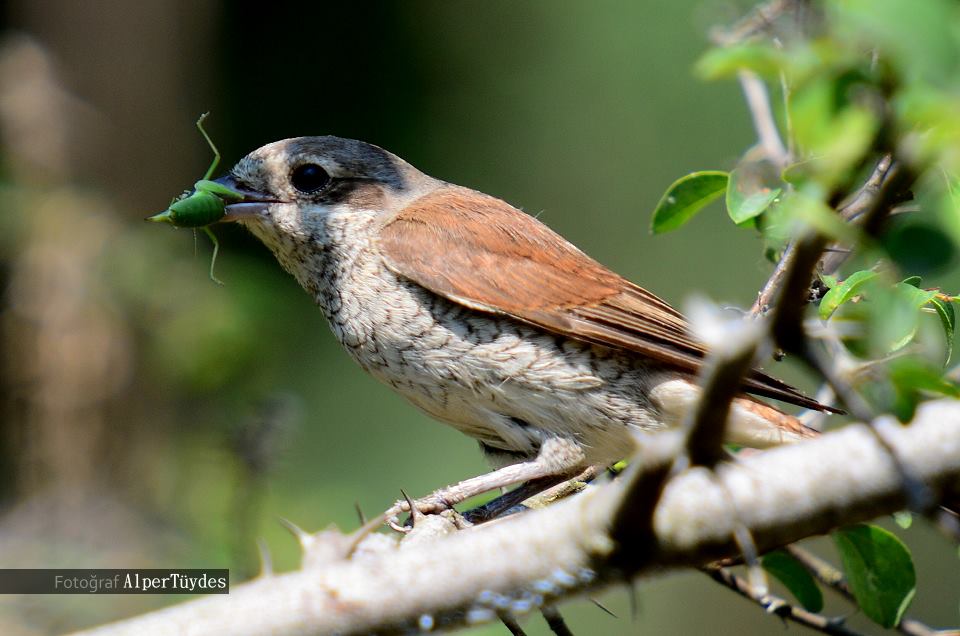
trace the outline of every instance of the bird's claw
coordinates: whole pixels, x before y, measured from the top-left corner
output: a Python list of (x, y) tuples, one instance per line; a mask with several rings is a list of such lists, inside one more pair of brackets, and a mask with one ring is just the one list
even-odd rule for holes
[[(454, 510), (453, 505), (440, 495), (434, 494), (414, 501), (407, 497), (396, 501), (393, 506), (384, 513), (387, 525), (397, 532), (408, 533), (416, 523), (418, 517), (425, 514), (439, 514), (447, 510)], [(411, 513), (410, 519), (402, 525), (398, 519), (401, 513)]]

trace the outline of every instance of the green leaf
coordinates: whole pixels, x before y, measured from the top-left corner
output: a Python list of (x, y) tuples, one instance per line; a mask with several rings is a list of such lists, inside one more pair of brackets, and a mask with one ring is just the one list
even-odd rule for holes
[(937, 298), (940, 293), (938, 289), (923, 289), (910, 282), (910, 278), (895, 285), (894, 290), (898, 293), (916, 309), (923, 308)]
[(822, 192), (818, 192), (819, 188), (812, 185), (803, 190), (791, 192), (783, 196), (777, 208), (785, 208), (788, 214), (792, 219), (803, 222), (832, 239), (851, 245), (855, 244), (861, 239), (857, 228), (848, 224), (838, 215), (836, 211), (825, 204), (822, 199)]
[[(956, 30), (957, 4), (948, 0), (926, 0), (919, 2), (904, 0), (846, 0), (842, 2), (826, 2), (828, 20), (835, 26), (835, 37), (878, 50), (898, 71), (905, 81), (919, 81), (936, 85), (954, 78), (958, 67)], [(914, 36), (919, 33), (925, 34), (921, 39)]]
[(728, 173), (721, 171), (702, 171), (687, 175), (674, 182), (660, 200), (653, 214), (650, 230), (654, 233), (662, 233), (676, 229), (682, 226), (704, 207), (725, 193), (728, 182)]
[(955, 244), (960, 244), (960, 182), (955, 178), (947, 177), (943, 192), (941, 192), (935, 207), (938, 217), (944, 228), (948, 232)]
[(740, 70), (750, 70), (767, 77), (776, 78), (787, 58), (783, 51), (772, 46), (753, 43), (747, 43), (724, 47), (711, 49), (699, 59), (695, 66), (696, 72), (705, 79), (721, 79), (735, 77)]
[(901, 281), (902, 285), (903, 284), (909, 285), (916, 288), (919, 288), (922, 281), (922, 277), (918, 276), (910, 276)]
[(960, 397), (960, 386), (945, 377), (942, 370), (916, 357), (904, 357), (891, 362), (889, 366), (889, 373), (891, 380), (901, 391), (924, 392), (951, 397)]
[[(960, 144), (960, 120), (956, 116), (960, 103), (960, 96), (953, 90), (943, 91), (929, 85), (913, 83), (899, 90), (894, 102), (904, 128), (924, 131), (918, 137), (916, 146), (911, 148), (911, 156), (918, 165), (935, 165), (942, 169), (942, 177), (946, 182), (946, 191), (941, 187), (931, 188), (940, 195), (948, 195), (941, 203), (956, 210), (957, 178), (960, 173), (960, 158), (955, 151)], [(952, 219), (953, 227), (947, 229), (956, 235), (955, 214)], [(928, 181), (927, 186), (933, 185), (934, 181)]]
[(916, 576), (910, 552), (895, 535), (877, 526), (858, 524), (837, 530), (832, 536), (841, 555), (843, 566), (853, 594), (864, 614), (883, 627), (891, 628), (897, 625), (912, 600), (916, 590)]
[[(939, 291), (919, 289), (910, 283), (917, 283), (915, 278), (889, 286), (879, 275), (858, 272), (826, 293), (821, 303), (820, 316), (825, 319), (831, 316), (846, 303), (860, 296), (868, 301), (844, 309), (844, 319), (851, 319), (861, 324), (862, 342), (859, 336), (844, 339), (847, 346), (857, 355), (869, 357), (882, 357), (899, 350), (913, 342), (922, 324), (921, 317), (923, 313), (935, 313), (935, 309), (925, 307), (938, 296)], [(923, 340), (920, 344), (934, 344), (929, 340)]]
[(789, 105), (795, 140), (802, 150), (802, 156), (807, 157), (803, 163), (790, 168), (785, 176), (790, 181), (814, 179), (828, 190), (846, 181), (869, 150), (880, 123), (874, 113), (859, 104), (838, 104), (839, 96), (848, 92), (841, 77), (818, 77), (816, 81), (811, 82), (796, 91)]
[(880, 308), (881, 316), (891, 317), (889, 322), (884, 322), (886, 335), (890, 336), (889, 352), (897, 351), (911, 342), (919, 329), (919, 310), (935, 298), (938, 292), (920, 289), (906, 282), (900, 282), (893, 287), (893, 293), (889, 299), (892, 304)]
[(829, 289), (831, 289), (837, 286), (839, 282), (836, 276), (819, 273), (818, 272), (818, 276), (822, 283)]
[(877, 273), (869, 270), (862, 270), (851, 274), (848, 278), (831, 288), (824, 296), (819, 305), (819, 315), (821, 319), (826, 320), (843, 304), (856, 297), (864, 284), (877, 276)]
[(955, 336), (955, 329), (956, 323), (955, 312), (951, 302), (947, 302), (934, 296), (929, 302), (933, 307), (937, 313), (943, 327), (945, 336), (946, 357), (944, 362), (945, 366), (951, 360)]
[(762, 561), (762, 568), (782, 583), (807, 611), (814, 612), (820, 612), (823, 608), (823, 595), (815, 580), (804, 566), (797, 559), (787, 552), (782, 550), (776, 550), (763, 556)]
[(802, 185), (812, 177), (811, 170), (810, 160), (806, 159), (793, 163), (787, 166), (781, 171), (780, 178), (784, 182), (798, 187)]
[(763, 237), (765, 243), (766, 257), (774, 263), (778, 261), (790, 240), (797, 235), (798, 223), (791, 213), (790, 196), (782, 193), (780, 203), (770, 206), (765, 213), (754, 219), (755, 225)]
[(917, 309), (921, 308), (935, 298), (938, 293), (936, 290), (928, 290), (920, 289), (910, 282), (910, 278), (896, 284), (894, 288), (900, 294)]
[(751, 71), (769, 80), (779, 81), (782, 73), (792, 85), (802, 84), (811, 76), (824, 72), (828, 68), (844, 63), (844, 59), (852, 57), (833, 42), (826, 39), (821, 39), (813, 42), (792, 41), (787, 48), (783, 48), (755, 40), (712, 49), (706, 52), (695, 65), (695, 71), (704, 79), (727, 79), (735, 77), (740, 71)]
[(753, 179), (742, 179), (742, 172), (739, 168), (732, 171), (729, 175), (729, 181), (726, 191), (726, 205), (729, 217), (736, 223), (740, 224), (752, 219), (765, 211), (777, 198), (782, 191), (781, 187), (772, 189), (761, 184), (752, 183)]
[(932, 274), (944, 271), (955, 261), (956, 250), (951, 239), (942, 228), (916, 219), (891, 223), (881, 238), (881, 243), (893, 261), (898, 265), (900, 270), (921, 274)]

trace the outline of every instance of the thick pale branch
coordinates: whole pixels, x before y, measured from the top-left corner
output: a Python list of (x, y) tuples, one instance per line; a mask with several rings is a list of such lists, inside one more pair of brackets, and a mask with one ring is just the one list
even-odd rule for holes
[[(863, 425), (852, 425), (818, 439), (754, 455), (735, 463), (719, 464), (714, 475), (704, 467), (693, 468), (668, 479), (652, 515), (630, 515), (623, 503), (650, 485), (651, 473), (641, 467), (661, 464), (683, 444), (679, 435), (664, 433), (643, 443), (641, 455), (621, 479), (552, 506), (401, 548), (356, 554), (352, 559), (333, 558), (300, 571), (261, 578), (235, 587), (229, 596), (208, 597), (86, 632), (90, 635), (151, 634), (329, 634), (396, 633), (421, 627), (448, 628), (495, 619), (499, 613), (522, 614), (576, 594), (638, 576), (656, 574), (673, 567), (700, 565), (737, 553), (732, 530), (743, 523), (763, 551), (844, 525), (895, 512), (906, 504), (899, 471), (873, 432)], [(938, 493), (960, 491), (960, 402), (943, 400), (922, 405), (912, 426), (902, 427), (892, 422), (876, 423), (904, 466)], [(647, 535), (645, 549), (637, 550), (627, 542), (635, 528)]]

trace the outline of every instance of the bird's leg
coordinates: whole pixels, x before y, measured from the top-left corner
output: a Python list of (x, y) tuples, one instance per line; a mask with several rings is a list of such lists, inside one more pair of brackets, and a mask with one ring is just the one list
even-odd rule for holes
[(472, 524), (481, 523), (498, 517), (505, 512), (536, 496), (544, 503), (565, 497), (583, 488), (585, 482), (592, 481), (603, 468), (596, 466), (591, 466), (571, 479), (566, 476), (557, 475), (545, 477), (525, 483), (493, 500), (464, 512), (463, 517)]
[[(477, 477), (471, 478), (438, 490), (426, 497), (417, 500), (413, 503), (421, 513), (435, 513), (452, 507), (472, 497), (499, 488), (530, 481), (553, 477), (559, 478), (549, 482), (544, 481), (541, 490), (568, 479), (583, 469), (585, 457), (582, 448), (574, 441), (558, 438), (551, 438), (544, 442), (537, 457), (533, 460), (508, 466)], [(396, 525), (396, 515), (410, 510), (410, 506), (405, 500), (396, 502), (385, 514), (391, 525)]]
[(518, 487), (486, 503), (466, 511), (463, 516), (471, 523), (481, 523), (495, 518), (526, 500), (556, 485), (569, 480), (567, 475), (552, 475), (525, 482)]

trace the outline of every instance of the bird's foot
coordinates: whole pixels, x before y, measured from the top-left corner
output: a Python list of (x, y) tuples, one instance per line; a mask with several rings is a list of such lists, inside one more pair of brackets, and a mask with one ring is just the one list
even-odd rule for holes
[(424, 498), (412, 501), (408, 498), (396, 502), (384, 515), (389, 525), (395, 529), (401, 529), (397, 516), (404, 512), (414, 511), (425, 514), (435, 513), (448, 509), (474, 496), (516, 484), (541, 479), (541, 490), (573, 476), (583, 470), (584, 452), (576, 441), (553, 437), (544, 442), (537, 457), (533, 460), (507, 466), (486, 474), (468, 479), (439, 490)]
[[(408, 533), (413, 529), (428, 515), (443, 517), (453, 524), (458, 530), (474, 525), (453, 507), (457, 502), (451, 502), (444, 498), (444, 489), (423, 498), (414, 501), (407, 497), (398, 501), (384, 513), (383, 517), (387, 525), (400, 533)], [(398, 516), (404, 513), (411, 513), (406, 521), (401, 523)]]

